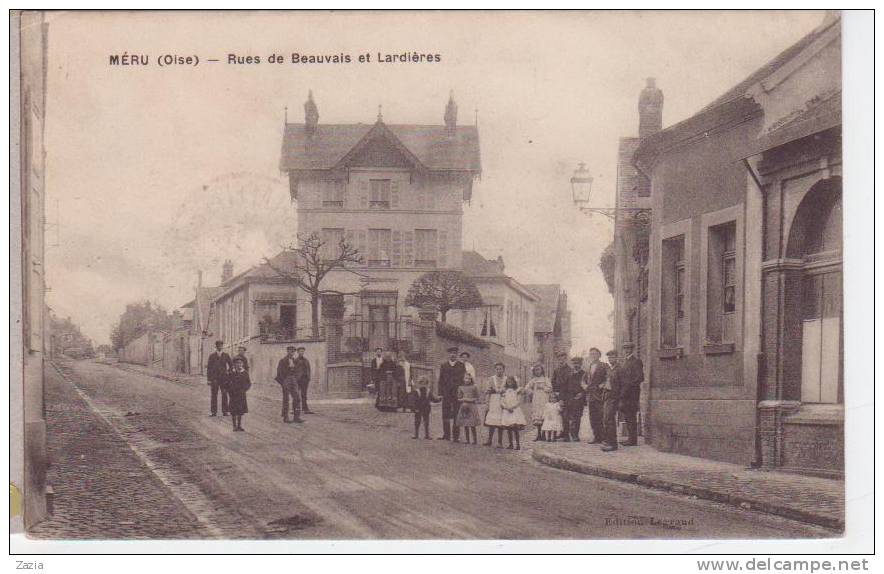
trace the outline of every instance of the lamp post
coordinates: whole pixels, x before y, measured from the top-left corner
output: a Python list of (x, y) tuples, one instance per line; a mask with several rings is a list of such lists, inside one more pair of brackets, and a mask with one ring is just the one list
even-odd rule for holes
[(585, 163), (581, 162), (578, 166), (570, 180), (572, 193), (572, 199), (574, 203), (583, 213), (591, 214), (601, 214), (615, 222), (619, 213), (628, 216), (630, 222), (636, 225), (650, 225), (650, 209), (646, 208), (620, 207), (606, 207), (590, 206), (592, 191), (593, 178), (587, 169)]

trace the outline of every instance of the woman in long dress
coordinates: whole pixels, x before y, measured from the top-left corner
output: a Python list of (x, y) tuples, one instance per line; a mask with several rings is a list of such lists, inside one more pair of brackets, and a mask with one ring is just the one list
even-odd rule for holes
[(489, 430), (488, 440), (483, 444), (486, 446), (491, 446), (495, 429), (498, 429), (498, 447), (502, 447), (502, 435), (503, 431), (501, 418), (502, 414), (501, 400), (507, 378), (504, 376), (505, 366), (501, 363), (495, 363), (495, 375), (489, 378), (485, 392), (488, 405), (484, 423)]
[(531, 421), (537, 430), (537, 435), (535, 441), (541, 440), (541, 427), (543, 423), (545, 407), (549, 400), (549, 396), (552, 391), (552, 386), (548, 377), (546, 377), (542, 365), (536, 363), (532, 370), (532, 377), (527, 384), (525, 388), (526, 393), (531, 405)]

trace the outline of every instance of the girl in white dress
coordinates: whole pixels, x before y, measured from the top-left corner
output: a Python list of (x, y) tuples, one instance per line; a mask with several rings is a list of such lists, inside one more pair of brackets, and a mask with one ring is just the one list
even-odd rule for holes
[[(501, 426), (507, 429), (508, 440), (509, 444), (508, 449), (520, 450), (520, 432), (527, 423), (521, 407), (523, 390), (519, 388), (517, 380), (513, 377), (507, 377), (504, 391), (501, 401), (502, 414), (501, 419)], [(515, 446), (513, 445), (515, 437)]]
[(545, 375), (542, 365), (536, 363), (532, 370), (532, 377), (527, 384), (525, 388), (527, 394), (527, 398), (531, 401), (531, 421), (537, 429), (537, 433), (535, 441), (541, 440), (541, 428), (544, 416), (544, 411), (549, 400), (549, 395), (552, 391), (552, 386), (550, 381)]
[(498, 447), (502, 447), (502, 435), (503, 431), (501, 419), (502, 415), (501, 400), (507, 378), (504, 376), (505, 366), (501, 363), (495, 363), (495, 375), (489, 378), (485, 392), (487, 396), (487, 410), (484, 421), (485, 426), (489, 429), (488, 440), (483, 444), (486, 446), (491, 446), (495, 429), (498, 429)]
[(548, 442), (555, 442), (558, 435), (563, 431), (562, 410), (562, 405), (556, 393), (550, 393), (549, 400), (544, 409), (543, 423), (541, 429), (542, 439)]

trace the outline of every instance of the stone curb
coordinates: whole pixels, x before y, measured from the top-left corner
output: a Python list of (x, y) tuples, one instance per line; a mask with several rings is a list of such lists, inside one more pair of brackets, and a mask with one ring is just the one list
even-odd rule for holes
[(647, 487), (659, 490), (677, 493), (731, 505), (744, 509), (770, 514), (831, 529), (840, 532), (844, 532), (844, 519), (830, 515), (808, 511), (782, 504), (778, 504), (752, 497), (729, 494), (727, 492), (680, 483), (669, 480), (606, 468), (576, 461), (563, 456), (552, 455), (542, 449), (533, 450), (532, 457), (538, 462), (556, 468)]

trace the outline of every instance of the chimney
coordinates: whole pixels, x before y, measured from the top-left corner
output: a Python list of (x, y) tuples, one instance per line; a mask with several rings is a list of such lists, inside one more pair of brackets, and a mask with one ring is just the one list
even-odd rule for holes
[(453, 98), (453, 90), (451, 90), (444, 117), (446, 128), (446, 132), (449, 137), (453, 137), (456, 131), (457, 116), (458, 108), (456, 103)]
[(315, 134), (318, 124), (319, 116), (318, 109), (313, 99), (312, 90), (308, 91), (308, 100), (304, 103), (305, 117), (305, 130), (308, 136), (311, 137)]
[(498, 255), (497, 259), (496, 260), (498, 271), (499, 273), (503, 274), (505, 270), (504, 260), (503, 259), (501, 255)]
[(645, 88), (641, 91), (638, 104), (639, 118), (639, 138), (643, 139), (652, 134), (662, 129), (662, 111), (664, 99), (662, 91), (656, 87), (656, 82), (655, 78), (647, 78), (647, 83)]
[(227, 259), (224, 263), (222, 267), (221, 284), (225, 283), (230, 280), (233, 276), (233, 265), (231, 260)]
[(201, 289), (203, 282), (203, 274), (202, 270), (198, 270), (197, 273), (198, 277), (197, 278), (197, 287)]

